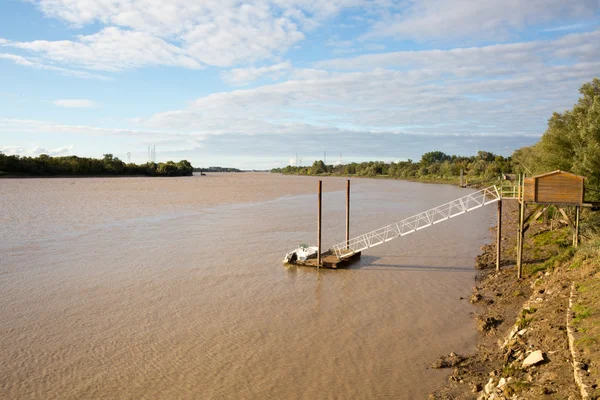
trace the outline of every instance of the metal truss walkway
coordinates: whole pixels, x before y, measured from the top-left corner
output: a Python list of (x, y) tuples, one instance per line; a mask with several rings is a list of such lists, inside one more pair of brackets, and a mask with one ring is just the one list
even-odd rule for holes
[(497, 186), (491, 186), (481, 190), (415, 215), (393, 224), (378, 229), (333, 246), (332, 249), (338, 259), (346, 258), (356, 253), (411, 233), (484, 206), (501, 200), (502, 196)]

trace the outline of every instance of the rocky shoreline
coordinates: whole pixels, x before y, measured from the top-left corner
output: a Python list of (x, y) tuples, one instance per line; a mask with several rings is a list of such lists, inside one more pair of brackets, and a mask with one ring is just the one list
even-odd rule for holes
[(515, 263), (518, 204), (514, 201), (505, 201), (503, 211), (502, 264), (500, 273), (495, 271), (496, 244), (494, 236), (493, 244), (482, 246), (483, 253), (476, 258), (476, 266), (480, 271), (473, 292), (468, 300), (476, 306), (475, 317), (479, 334), (477, 352), (471, 355), (458, 355), (454, 353), (443, 357), (432, 364), (431, 368), (452, 368), (452, 374), (444, 387), (430, 395), (430, 399), (554, 399), (581, 398), (580, 389), (575, 381), (573, 369), (574, 363), (567, 335), (567, 319), (572, 281), (571, 270), (557, 267), (566, 248), (564, 244), (565, 228), (552, 231), (544, 224), (534, 224), (527, 233), (524, 256), (525, 271), (523, 279), (517, 279)]

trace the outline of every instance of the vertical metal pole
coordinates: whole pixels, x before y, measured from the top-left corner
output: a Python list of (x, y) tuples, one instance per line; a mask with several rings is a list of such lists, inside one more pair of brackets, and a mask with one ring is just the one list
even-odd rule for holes
[(497, 243), (496, 266), (496, 272), (500, 271), (501, 255), (501, 246), (502, 224), (502, 200), (498, 200), (497, 217)]
[(580, 206), (576, 206), (576, 218), (575, 225), (574, 240), (574, 244), (573, 242), (574, 247), (578, 247), (579, 237), (579, 227), (580, 215), (580, 211), (581, 207)]
[(346, 195), (346, 246), (347, 250), (349, 248), (350, 230), (350, 180), (347, 180)]
[(321, 179), (318, 183), (318, 241), (317, 248), (318, 246), (317, 261), (317, 267), (320, 267), (321, 263), (321, 232), (322, 210), (322, 183)]

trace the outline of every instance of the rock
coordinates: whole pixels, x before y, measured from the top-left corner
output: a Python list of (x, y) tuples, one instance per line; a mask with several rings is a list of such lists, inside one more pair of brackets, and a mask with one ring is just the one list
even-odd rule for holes
[(517, 332), (517, 335), (522, 336), (529, 330), (526, 328), (523, 329)]
[(488, 382), (485, 386), (484, 388), (484, 392), (489, 395), (491, 393), (494, 391), (495, 387), (494, 379), (492, 378), (490, 378)]
[(499, 381), (498, 385), (495, 387), (502, 389), (506, 384), (507, 383), (505, 378), (501, 378)]
[(470, 297), (469, 302), (472, 304), (474, 304), (478, 302), (482, 299), (482, 297), (479, 293), (475, 293)]
[(489, 375), (489, 376), (494, 377), (496, 376), (496, 370), (495, 372), (494, 370), (490, 372)]
[(544, 361), (544, 357), (542, 351), (540, 350), (536, 350), (530, 354), (525, 359), (522, 364), (522, 367), (525, 368), (539, 363), (540, 362)]
[(478, 330), (481, 332), (487, 332), (494, 328), (502, 322), (502, 320), (497, 319), (494, 317), (489, 317), (485, 318), (481, 317), (477, 317), (477, 322)]
[(474, 393), (480, 392), (482, 389), (482, 388), (481, 384), (475, 383), (474, 382), (471, 386), (471, 391)]
[[(466, 359), (465, 357), (455, 354), (457, 353), (452, 352), (449, 356), (445, 357), (446, 356), (441, 356), (437, 361), (431, 364), (431, 368), (437, 369), (444, 368), (450, 368), (456, 366)], [(454, 372), (457, 374), (457, 371)]]

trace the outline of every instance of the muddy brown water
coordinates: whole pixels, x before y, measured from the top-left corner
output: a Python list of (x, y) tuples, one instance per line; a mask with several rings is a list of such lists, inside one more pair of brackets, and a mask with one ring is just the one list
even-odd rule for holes
[[(10, 399), (139, 399), (408, 399), (425, 398), (430, 391), (442, 385), (449, 372), (426, 368), (440, 353), (474, 351), (476, 332), (472, 314), (474, 307), (459, 297), (467, 297), (474, 282), (473, 260), (489, 234), (494, 207), (485, 207), (364, 252), (361, 262), (348, 269), (332, 271), (282, 266), (283, 255), (302, 242), (314, 243), (316, 236), (316, 178), (257, 174), (213, 174), (206, 177), (168, 178), (0, 179), (0, 397)], [(466, 190), (447, 185), (431, 185), (399, 181), (353, 179), (351, 235), (363, 233), (464, 195)], [(344, 240), (345, 179), (324, 178), (324, 246)]]

